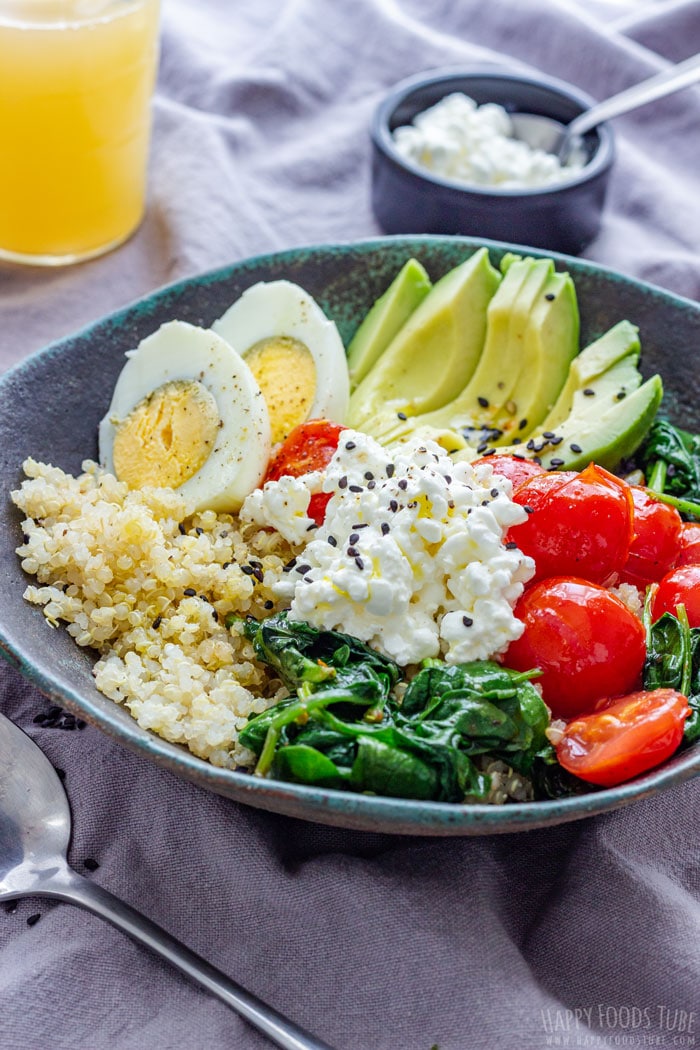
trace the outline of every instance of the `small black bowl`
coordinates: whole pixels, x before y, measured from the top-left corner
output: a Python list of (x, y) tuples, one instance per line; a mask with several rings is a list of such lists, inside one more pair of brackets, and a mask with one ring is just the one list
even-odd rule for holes
[(592, 106), (594, 100), (565, 83), (542, 75), (530, 76), (491, 70), (462, 71), (451, 69), (430, 71), (403, 81), (392, 89), (375, 111), (371, 128), (373, 147), (372, 178), (372, 207), (382, 229), (389, 234), (422, 233), (465, 234), (574, 254), (581, 252), (599, 230), (603, 205), (614, 154), (613, 130), (604, 124), (584, 135), (583, 144), (587, 159), (583, 168), (551, 186), (526, 189), (488, 189), (447, 180), (401, 157), (394, 144), (393, 131), (400, 126), (410, 124), (415, 116), (451, 93), (462, 92), (481, 104), (493, 101), (510, 111), (545, 115), (565, 124)]

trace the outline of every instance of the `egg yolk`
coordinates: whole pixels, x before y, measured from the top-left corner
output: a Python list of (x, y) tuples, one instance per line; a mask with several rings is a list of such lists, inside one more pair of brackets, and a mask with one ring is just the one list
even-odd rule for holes
[(148, 485), (178, 488), (199, 471), (214, 448), (220, 425), (220, 418), (215, 398), (201, 383), (193, 380), (179, 380), (166, 383), (145, 397), (117, 427), (113, 447), (113, 460), (116, 477), (134, 489)]
[(270, 418), (272, 443), (276, 444), (284, 439), (292, 429), (307, 419), (315, 398), (316, 384), (316, 370), (314, 358), (304, 343), (289, 336), (276, 336), (258, 341), (245, 352), (245, 359), (263, 394)]

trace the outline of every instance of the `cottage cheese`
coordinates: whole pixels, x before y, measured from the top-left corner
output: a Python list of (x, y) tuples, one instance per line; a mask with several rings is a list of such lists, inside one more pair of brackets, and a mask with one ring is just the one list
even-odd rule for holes
[(514, 138), (511, 120), (505, 109), (497, 104), (477, 105), (473, 99), (461, 93), (453, 93), (415, 117), (412, 125), (397, 128), (393, 135), (396, 148), (404, 158), (445, 178), (466, 184), (507, 189), (535, 187), (554, 183), (582, 166), (582, 158), (574, 156), (563, 168), (554, 156)]
[[(501, 652), (522, 633), (523, 626), (513, 615), (512, 608), (534, 570), (534, 563), (517, 549), (506, 549), (502, 541), (508, 528), (525, 520), (525, 511), (511, 500), (511, 482), (494, 475), (489, 464), (454, 463), (437, 444), (416, 439), (392, 453), (364, 434), (347, 429), (326, 472), (322, 490), (332, 493), (323, 526), (305, 536), (312, 537), (274, 591), (291, 603), (290, 616), (322, 628), (340, 630), (364, 640), (403, 666), (441, 655), (451, 664), (486, 658)], [(276, 502), (275, 482), (269, 482), (253, 502), (249, 496), (242, 513), (261, 523), (269, 519), (268, 505)]]

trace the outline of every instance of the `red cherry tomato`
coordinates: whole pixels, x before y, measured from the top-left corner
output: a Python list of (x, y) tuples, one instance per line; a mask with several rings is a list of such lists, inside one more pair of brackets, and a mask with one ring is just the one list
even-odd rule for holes
[(535, 560), (535, 580), (562, 575), (571, 575), (598, 583), (605, 582), (621, 569), (627, 559), (632, 538), (633, 505), (630, 486), (598, 466), (592, 464), (582, 472), (551, 472), (532, 478), (518, 488), (513, 497), (516, 502), (531, 509), (527, 521), (510, 529), (506, 538)]
[(694, 523), (683, 523), (680, 540), (680, 553), (676, 564), (677, 566), (693, 564), (700, 564), (700, 524)]
[(622, 783), (664, 762), (676, 751), (682, 740), (685, 720), (690, 712), (686, 697), (672, 689), (659, 689), (649, 692), (637, 692), (620, 698), (601, 710), (570, 722), (556, 748), (558, 760), (566, 770), (593, 784), (608, 787)]
[(514, 491), (521, 485), (534, 476), (547, 473), (543, 467), (523, 457), (496, 454), (491, 456), (480, 458), (472, 462), (472, 466), (487, 463), (492, 466), (493, 473), (510, 480)]
[(627, 561), (623, 567), (620, 576), (621, 580), (642, 587), (651, 582), (659, 581), (676, 563), (678, 557), (682, 524), (682, 519), (675, 508), (649, 497), (644, 489), (632, 485), (631, 490), (634, 505), (633, 524), (634, 536)]
[[(337, 448), (341, 432), (347, 428), (322, 418), (305, 422), (293, 429), (281, 445), (269, 465), (264, 481), (278, 480), (283, 476), (292, 476), (297, 477), (316, 470), (322, 470), (331, 460)], [(319, 525), (323, 523), (325, 513), (331, 494), (319, 493), (311, 496), (307, 513)]]
[(676, 615), (676, 609), (679, 604), (684, 604), (690, 627), (700, 627), (700, 565), (684, 565), (673, 570), (664, 577), (660, 582), (652, 600), (651, 613), (654, 622), (666, 612)]
[(539, 668), (544, 674), (537, 680), (542, 689), (544, 699), (555, 718), (569, 718), (592, 711), (601, 698), (629, 693), (638, 686), (645, 657), (645, 632), (641, 623), (616, 596), (602, 587), (581, 579), (558, 577), (543, 581), (526, 590), (514, 607), (514, 615), (524, 623), (524, 632), (519, 639), (511, 643), (503, 657), (503, 664), (516, 670)]

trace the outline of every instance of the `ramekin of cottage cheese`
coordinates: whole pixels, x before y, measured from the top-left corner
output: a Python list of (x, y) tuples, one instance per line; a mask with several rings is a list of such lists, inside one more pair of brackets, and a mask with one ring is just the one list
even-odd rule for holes
[[(242, 519), (277, 528), (292, 544), (307, 536), (306, 546), (276, 587), (277, 595), (291, 603), (290, 616), (320, 628), (337, 629), (364, 640), (403, 666), (441, 655), (449, 664), (485, 659), (501, 652), (522, 633), (523, 626), (513, 615), (513, 606), (534, 571), (533, 562), (512, 545), (503, 543), (508, 528), (525, 520), (525, 511), (511, 500), (511, 482), (493, 474), (489, 464), (454, 463), (439, 445), (415, 439), (391, 453), (367, 435), (347, 429), (325, 473), (269, 483), (246, 499), (241, 512)], [(317, 529), (305, 513), (312, 490), (332, 493), (323, 525)]]

